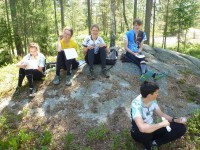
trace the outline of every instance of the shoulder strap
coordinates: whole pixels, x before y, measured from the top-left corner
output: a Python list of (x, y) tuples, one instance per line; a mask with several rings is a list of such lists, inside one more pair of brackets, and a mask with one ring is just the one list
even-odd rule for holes
[(138, 36), (143, 38), (144, 31), (143, 33), (143, 31), (139, 31)]
[[(137, 37), (141, 37), (142, 40), (143, 37), (144, 32), (143, 31), (139, 31)], [(136, 34), (134, 34), (134, 39), (135, 43), (137, 43)]]

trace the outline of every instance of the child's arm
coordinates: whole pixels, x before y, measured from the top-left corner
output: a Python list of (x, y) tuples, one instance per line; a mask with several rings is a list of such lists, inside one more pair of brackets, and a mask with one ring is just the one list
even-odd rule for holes
[(25, 69), (23, 68), (26, 68), (27, 64), (22, 60), (16, 64), (17, 67)]

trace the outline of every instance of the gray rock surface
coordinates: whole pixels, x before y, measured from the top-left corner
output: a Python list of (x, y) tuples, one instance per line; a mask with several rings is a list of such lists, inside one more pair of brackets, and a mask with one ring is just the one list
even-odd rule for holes
[[(70, 87), (65, 86), (65, 72), (61, 73), (62, 77), (61, 84), (56, 86), (52, 84), (52, 82), (55, 72), (49, 72), (46, 78), (47, 80), (43, 85), (39, 87), (35, 97), (30, 100), (24, 97), (14, 98), (16, 97), (8, 97), (3, 99), (0, 103), (0, 112), (10, 109), (18, 114), (27, 109), (29, 113), (25, 124), (37, 124), (36, 118), (41, 118), (49, 128), (53, 130), (53, 132), (62, 134), (64, 130), (70, 130), (74, 132), (78, 132), (78, 129), (84, 126), (89, 126), (96, 125), (102, 122), (107, 122), (111, 123), (114, 120), (109, 120), (113, 115), (116, 117), (121, 115), (114, 113), (123, 112), (126, 119), (121, 120), (129, 120), (130, 109), (131, 102), (136, 96), (140, 94), (139, 89), (141, 83), (139, 82), (140, 70), (137, 66), (132, 63), (122, 63), (119, 59), (115, 66), (109, 70), (111, 76), (109, 80), (101, 76), (101, 65), (96, 65), (94, 70), (97, 75), (96, 80), (92, 81), (87, 78), (88, 73), (89, 73), (87, 64), (82, 66), (74, 72), (74, 77), (72, 86)], [(163, 72), (167, 73), (167, 77), (163, 78), (157, 82), (160, 87), (158, 101), (163, 111), (171, 115), (180, 116), (188, 116), (197, 109), (200, 109), (199, 102), (195, 103), (188, 100), (189, 99), (188, 95), (198, 97), (200, 92), (200, 73), (199, 68), (200, 64), (200, 60), (192, 57), (167, 50), (159, 49), (157, 48), (153, 49), (145, 44), (144, 48), (144, 52), (147, 58), (150, 69), (156, 72)], [(191, 92), (191, 87), (198, 91), (195, 94)], [(181, 72), (189, 70), (188, 74), (181, 73)], [(129, 124), (129, 121), (120, 123), (123, 124)], [(115, 126), (115, 121), (113, 127)], [(63, 129), (62, 131), (58, 129)]]
[(182, 71), (189, 71), (194, 74), (198, 76), (200, 76), (200, 60), (191, 56), (190, 56), (173, 51), (159, 48), (152, 49), (150, 46), (146, 45), (144, 45), (144, 52), (146, 56), (150, 66), (156, 70), (160, 71), (161, 72), (165, 72), (170, 76), (174, 78), (179, 79), (182, 77), (180, 73)]

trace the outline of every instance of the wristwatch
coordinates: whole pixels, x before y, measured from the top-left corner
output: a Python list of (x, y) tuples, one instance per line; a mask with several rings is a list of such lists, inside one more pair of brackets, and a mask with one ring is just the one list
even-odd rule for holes
[(179, 117), (173, 117), (172, 120), (172, 122), (175, 122), (173, 121)]

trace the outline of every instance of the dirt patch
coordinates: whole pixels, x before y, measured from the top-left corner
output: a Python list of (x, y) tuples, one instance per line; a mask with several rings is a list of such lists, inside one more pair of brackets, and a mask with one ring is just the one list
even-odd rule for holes
[(112, 131), (116, 132), (116, 131), (118, 132), (124, 129), (129, 128), (130, 130), (130, 120), (129, 113), (128, 115), (124, 107), (118, 107), (118, 109), (117, 107), (112, 115), (108, 115), (108, 119), (107, 122), (110, 129)]

